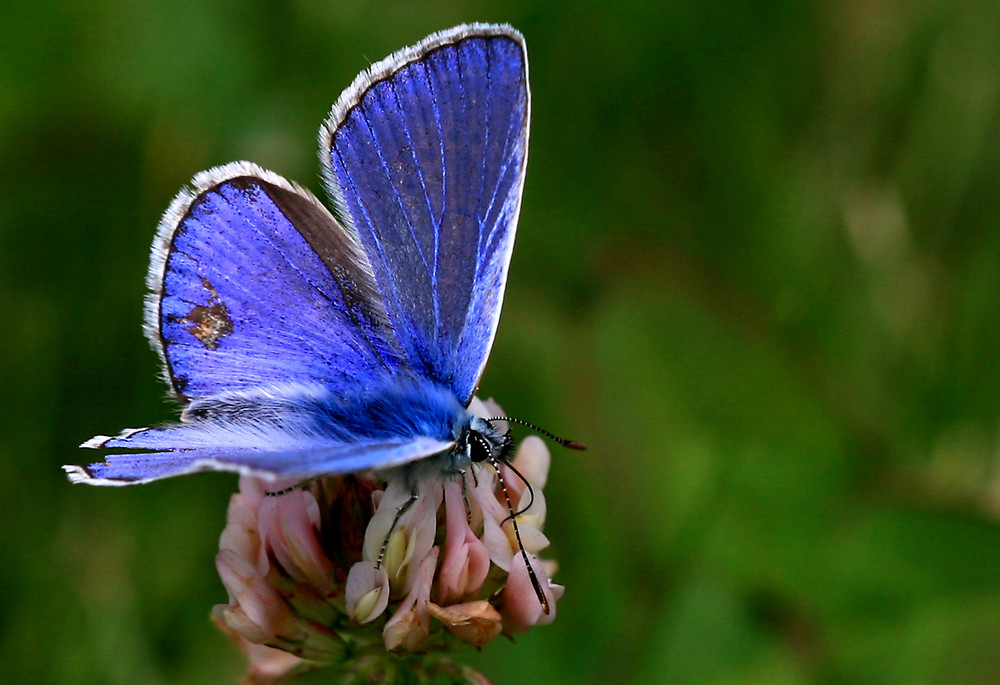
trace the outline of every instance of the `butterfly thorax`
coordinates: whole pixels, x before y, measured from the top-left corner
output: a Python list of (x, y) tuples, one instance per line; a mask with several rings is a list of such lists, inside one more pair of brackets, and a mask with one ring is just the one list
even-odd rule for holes
[(463, 414), (455, 424), (454, 443), (451, 448), (440, 453), (393, 469), (383, 475), (388, 480), (402, 478), (408, 489), (417, 492), (423, 491), (428, 484), (440, 483), (442, 478), (462, 478), (475, 464), (483, 462), (496, 464), (507, 461), (513, 451), (514, 446), (508, 432), (502, 432), (484, 419), (463, 408)]
[(465, 416), (468, 411), (450, 389), (431, 381), (406, 377), (398, 377), (385, 383), (369, 387), (355, 395), (344, 396), (331, 393), (324, 401), (317, 418), (318, 428), (333, 439), (349, 439), (351, 434), (373, 437), (421, 436), (449, 441), (457, 439), (467, 420)]

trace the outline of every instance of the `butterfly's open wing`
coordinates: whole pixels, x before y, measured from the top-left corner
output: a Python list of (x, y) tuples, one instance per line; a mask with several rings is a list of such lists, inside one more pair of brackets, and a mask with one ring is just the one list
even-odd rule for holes
[(202, 471), (233, 471), (272, 479), (289, 477), (298, 478), (349, 473), (373, 468), (386, 469), (438, 453), (450, 448), (453, 443), (426, 437), (416, 437), (407, 439), (356, 442), (318, 447), (305, 447), (277, 450), (264, 448), (207, 446), (197, 448), (151, 453), (107, 455), (105, 461), (84, 466), (63, 466), (72, 482), (96, 485), (127, 485), (144, 483), (164, 478)]
[(153, 246), (145, 327), (148, 338), (163, 359), (166, 377), (177, 396), (183, 400), (215, 395), (221, 392), (281, 384), (321, 382), (332, 388), (352, 388), (389, 376), (399, 365), (399, 352), (376, 289), (372, 270), (354, 236), (343, 229), (312, 195), (277, 175), (241, 161), (196, 175), (192, 189), (181, 192), (165, 215)]
[(459, 405), (448, 389), (414, 383), (406, 385), (393, 378), (382, 389), (370, 386), (348, 398), (321, 384), (292, 384), (225, 393), (189, 402), (181, 424), (126, 430), (115, 436), (96, 436), (81, 446), (94, 449), (131, 450), (132, 454), (116, 453), (88, 466), (64, 466), (72, 481), (98, 485), (126, 485), (204, 470), (227, 470), (276, 477), (313, 477), (371, 469), (382, 470), (453, 448), (453, 424)]
[(450, 387), (464, 404), (470, 400), (486, 362), (497, 327), (523, 187), (528, 137), (529, 100), (525, 46), (520, 34), (506, 26), (468, 25), (438, 33), (371, 66), (342, 94), (320, 132), (322, 164), (339, 219), (358, 236), (374, 272), (376, 283), (405, 360), (419, 375)]

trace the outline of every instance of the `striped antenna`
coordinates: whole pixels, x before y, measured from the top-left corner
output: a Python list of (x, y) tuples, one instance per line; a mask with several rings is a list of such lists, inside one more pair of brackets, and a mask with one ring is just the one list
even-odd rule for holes
[(522, 420), (510, 417), (493, 417), (484, 419), (489, 422), (500, 421), (506, 421), (516, 423), (532, 429), (546, 436), (566, 448), (582, 451), (587, 449), (586, 444), (579, 442), (565, 439), (557, 436), (552, 433), (533, 424)]

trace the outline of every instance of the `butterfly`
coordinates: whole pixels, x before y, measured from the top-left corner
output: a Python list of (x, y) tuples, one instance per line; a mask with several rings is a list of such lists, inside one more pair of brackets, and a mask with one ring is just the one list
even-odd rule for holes
[(504, 459), (512, 447), (508, 435), (469, 409), (497, 330), (525, 179), (530, 103), (526, 49), (522, 35), (507, 25), (469, 24), (439, 32), (370, 66), (341, 94), (319, 132), (321, 169), (333, 212), (308, 191), (249, 162), (237, 162), (202, 172), (175, 198), (162, 219), (152, 247), (144, 332), (161, 358), (164, 378), (183, 407), (179, 424), (126, 430), (115, 436), (96, 436), (81, 447), (121, 450), (87, 466), (64, 466), (70, 481), (95, 485), (127, 485), (206, 470), (234, 471), (272, 478), (307, 478), (422, 463), (452, 474), (469, 462)]

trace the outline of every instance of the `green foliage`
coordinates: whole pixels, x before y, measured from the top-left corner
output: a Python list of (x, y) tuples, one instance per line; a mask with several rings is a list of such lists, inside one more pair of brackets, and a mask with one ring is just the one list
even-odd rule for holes
[(707, 2), (392, 3), (298, 1), (39, 2), (5, 6), (0, 32), (0, 272), (0, 384), (6, 398), (0, 460), (0, 492), (7, 521), (0, 536), (0, 672), (13, 683), (216, 683), (236, 680), (242, 660), (208, 621), (210, 606), (226, 599), (212, 562), (234, 477), (210, 474), (121, 491), (69, 486), (58, 467), (87, 459), (75, 446), (93, 434), (172, 418), (139, 328), (147, 249), (160, 214), (178, 188), (199, 170), (235, 159), (252, 160), (318, 191), (314, 133), (340, 90), (368, 63), (431, 32), (465, 21), (506, 21), (526, 34), (531, 58), (533, 121), (528, 183), (503, 323), (482, 389), (509, 412), (591, 445), (589, 453), (557, 452), (546, 496), (550, 534), (566, 591), (556, 622), (511, 644), (493, 644), (467, 660), (499, 683), (987, 684), (1000, 680), (1000, 316), (1000, 5), (986, 0), (855, 3)]

